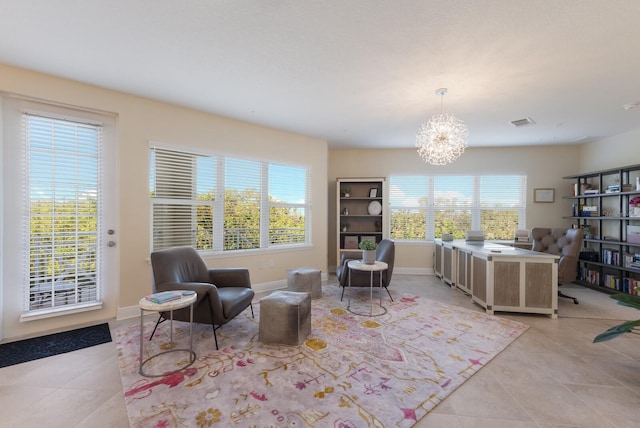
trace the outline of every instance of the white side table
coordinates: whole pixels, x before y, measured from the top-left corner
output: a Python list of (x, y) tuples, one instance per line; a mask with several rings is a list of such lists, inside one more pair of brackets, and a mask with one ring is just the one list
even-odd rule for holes
[[(195, 361), (196, 355), (193, 349), (193, 306), (197, 299), (197, 294), (184, 295), (179, 299), (173, 300), (163, 303), (155, 303), (143, 298), (139, 301), (140, 313), (140, 362), (139, 373), (144, 376), (149, 377), (159, 377), (180, 371), (188, 367)], [(144, 311), (166, 312), (170, 312), (170, 342), (173, 342), (173, 310), (184, 308), (190, 305), (190, 345), (189, 349), (172, 349), (152, 355), (146, 359), (143, 359), (143, 323)], [(159, 374), (149, 374), (144, 372), (143, 366), (152, 359), (158, 356), (173, 352), (189, 352), (190, 357), (187, 364), (171, 372), (167, 372)]]
[[(351, 312), (357, 315), (370, 316), (378, 316), (383, 315), (388, 311), (382, 304), (382, 272), (388, 268), (388, 263), (377, 261), (373, 264), (366, 264), (359, 260), (353, 260), (348, 262), (349, 276), (348, 280), (349, 292), (348, 304), (347, 309)], [(351, 300), (350, 301), (351, 293), (351, 270), (367, 271), (370, 272), (370, 309), (368, 314), (354, 311), (350, 308)], [(379, 305), (383, 312), (373, 314), (373, 278), (374, 272), (379, 272), (380, 278), (380, 287), (379, 294), (380, 298)]]

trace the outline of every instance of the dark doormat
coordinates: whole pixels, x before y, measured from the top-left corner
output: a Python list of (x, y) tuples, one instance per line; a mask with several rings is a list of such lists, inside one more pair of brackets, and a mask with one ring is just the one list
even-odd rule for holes
[(42, 336), (4, 344), (0, 345), (0, 368), (55, 355), (69, 352), (105, 343), (111, 342), (111, 336), (108, 324), (104, 323), (99, 325), (81, 328), (69, 331)]

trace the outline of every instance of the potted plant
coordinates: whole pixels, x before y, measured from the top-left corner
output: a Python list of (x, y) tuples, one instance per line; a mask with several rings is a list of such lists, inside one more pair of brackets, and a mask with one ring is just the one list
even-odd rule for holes
[(348, 186), (341, 191), (341, 196), (344, 197), (349, 198), (351, 193), (350, 189)]
[(374, 264), (376, 260), (376, 254), (377, 244), (373, 241), (368, 239), (366, 240), (362, 240), (359, 244), (359, 249), (363, 250), (363, 254), (362, 259), (363, 259), (363, 263), (368, 264)]
[[(636, 328), (640, 328), (640, 319), (632, 321), (627, 321), (621, 324), (617, 325), (598, 335), (594, 338), (593, 343), (597, 343), (613, 339), (625, 333), (640, 334)], [(628, 294), (617, 294), (609, 296), (613, 299), (616, 300), (618, 304), (640, 310), (640, 296), (636, 296)], [(640, 292), (640, 286), (635, 289)]]

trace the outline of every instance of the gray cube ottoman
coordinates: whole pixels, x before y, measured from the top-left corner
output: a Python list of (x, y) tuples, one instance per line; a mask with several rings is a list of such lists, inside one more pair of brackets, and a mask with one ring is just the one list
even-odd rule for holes
[(322, 296), (321, 279), (321, 271), (316, 269), (303, 267), (304, 268), (291, 269), (287, 271), (287, 283), (289, 291), (308, 292), (310, 293), (312, 299), (320, 298)]
[(306, 338), (311, 330), (311, 301), (309, 292), (276, 291), (260, 300), (259, 342), (267, 344), (300, 345)]

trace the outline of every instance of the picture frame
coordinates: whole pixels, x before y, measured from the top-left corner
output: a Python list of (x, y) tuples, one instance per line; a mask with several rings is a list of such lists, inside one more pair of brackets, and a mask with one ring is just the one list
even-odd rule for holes
[(344, 239), (344, 249), (358, 249), (358, 244), (359, 244), (357, 236), (345, 236)]
[(535, 188), (534, 191), (534, 203), (554, 203), (555, 190), (552, 188)]
[(376, 188), (370, 188), (369, 192), (369, 196), (370, 198), (374, 198), (378, 197), (377, 192), (378, 194), (378, 189)]

